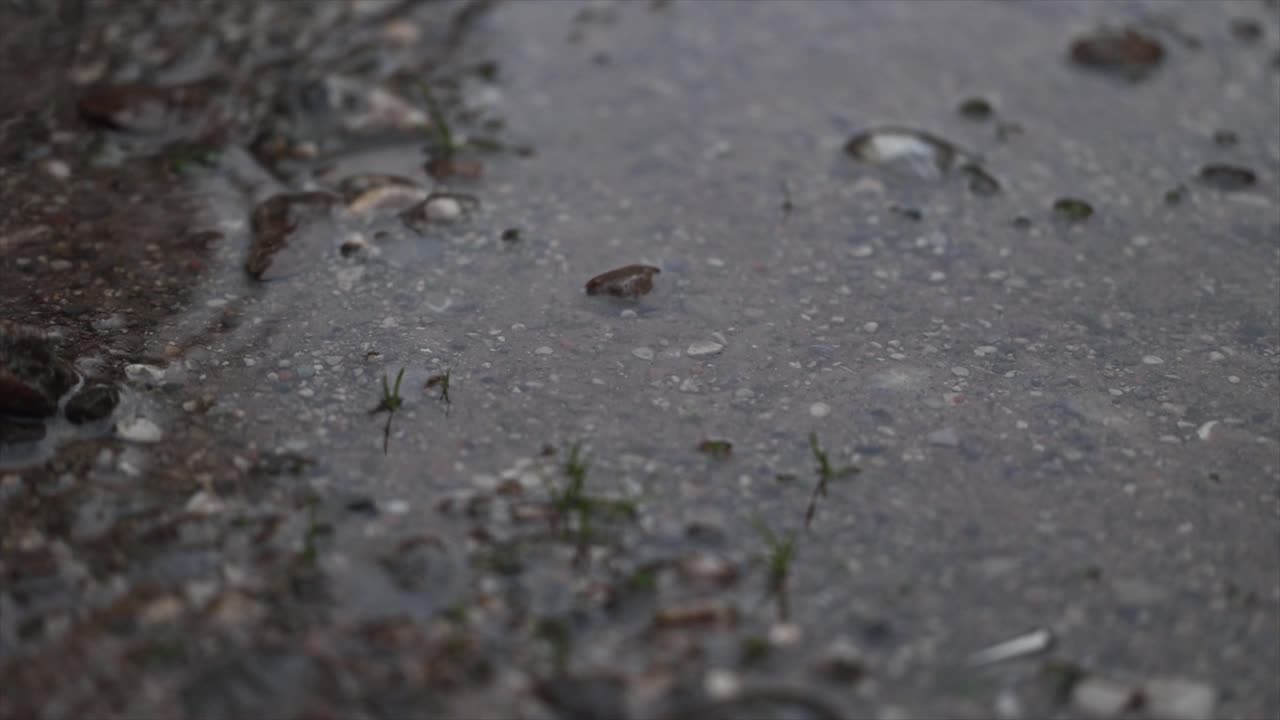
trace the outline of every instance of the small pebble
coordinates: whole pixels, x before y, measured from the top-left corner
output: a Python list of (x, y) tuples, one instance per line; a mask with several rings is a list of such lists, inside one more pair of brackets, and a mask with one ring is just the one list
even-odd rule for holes
[(742, 682), (738, 675), (730, 670), (717, 668), (709, 671), (705, 677), (704, 688), (708, 696), (715, 700), (725, 700), (735, 697), (741, 692)]
[(772, 626), (769, 631), (768, 636), (769, 642), (773, 645), (779, 647), (788, 647), (796, 645), (801, 640), (801, 631), (799, 626), (793, 623), (779, 623)]
[(652, 360), (655, 355), (654, 349), (647, 347), (637, 347), (631, 351), (634, 356), (643, 360)]
[(1210, 439), (1213, 429), (1220, 422), (1216, 420), (1210, 420), (1199, 427), (1197, 431), (1198, 438), (1205, 441)]
[(713, 355), (722, 351), (724, 347), (722, 344), (712, 341), (696, 341), (689, 346), (686, 351), (688, 355), (693, 357)]
[(460, 202), (454, 198), (446, 197), (438, 197), (429, 201), (425, 207), (425, 214), (428, 220), (449, 222), (461, 217), (463, 210)]
[(1228, 382), (1232, 384), (1237, 384), (1241, 382), (1241, 380), (1238, 376), (1234, 375), (1229, 375), (1227, 378)]
[(870, 321), (863, 324), (863, 330), (868, 333), (873, 333), (877, 331), (879, 327), (878, 323), (874, 321)]
[(1159, 365), (1164, 363), (1163, 359), (1157, 356), (1153, 355), (1147, 355), (1142, 358), (1142, 363), (1150, 365)]
[(1156, 678), (1145, 683), (1143, 690), (1144, 706), (1148, 716), (1168, 720), (1209, 720), (1214, 717), (1217, 694), (1213, 687), (1203, 683), (1179, 679)]
[(1116, 682), (1102, 678), (1088, 677), (1076, 684), (1071, 693), (1071, 706), (1084, 715), (1097, 718), (1114, 718), (1131, 706), (1135, 699), (1134, 689)]
[(44, 162), (44, 170), (51, 176), (60, 180), (64, 180), (71, 176), (71, 169), (64, 161), (53, 159)]
[(831, 411), (831, 407), (827, 404), (823, 402), (815, 402), (810, 406), (809, 411), (812, 416), (816, 418), (822, 418), (828, 416)]
[(839, 638), (830, 645), (820, 656), (816, 663), (815, 668), (819, 674), (832, 681), (851, 684), (859, 682), (866, 673), (866, 663), (862, 653), (848, 640), (844, 638)]
[(539, 346), (534, 352), (535, 354), (544, 356), (553, 354), (553, 349), (548, 346)]
[(966, 368), (962, 366), (956, 366), (951, 368), (951, 372), (958, 377), (967, 377), (970, 375), (970, 371)]
[(156, 443), (163, 437), (163, 433), (159, 427), (149, 419), (137, 417), (122, 420), (116, 424), (116, 434), (122, 439), (133, 442), (146, 443)]

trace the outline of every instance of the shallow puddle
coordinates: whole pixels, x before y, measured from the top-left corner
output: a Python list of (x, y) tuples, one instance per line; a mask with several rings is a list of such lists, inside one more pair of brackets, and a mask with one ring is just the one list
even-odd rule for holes
[[(544, 3), (332, 4), (289, 13), (235, 2), (223, 9), (96, 10), (67, 69), (65, 112), (43, 136), (14, 122), (0, 136), (44, 149), (3, 166), (6, 189), (33, 199), (0, 218), (0, 307), (7, 320), (45, 332), (64, 361), (120, 395), (107, 417), (73, 426), (64, 393), (40, 441), (0, 445), (0, 667), (8, 681), (0, 717), (121, 714), (178, 716), (903, 717), (1067, 716), (1096, 711), (1089, 679), (1156, 688), (1152, 708), (1188, 697), (1194, 716), (1275, 714), (1280, 559), (1273, 538), (1280, 460), (1276, 376), (1280, 347), (1280, 158), (1275, 9), (1254, 3), (1217, 7), (1078, 3)], [(976, 668), (968, 658), (1028, 634), (1054, 641)], [(199, 83), (210, 95), (103, 94), (101, 88)], [(168, 23), (204, 41), (174, 49), (153, 29)], [(1131, 27), (1085, 47), (1078, 37)], [(1240, 17), (1263, 28), (1243, 42)]]

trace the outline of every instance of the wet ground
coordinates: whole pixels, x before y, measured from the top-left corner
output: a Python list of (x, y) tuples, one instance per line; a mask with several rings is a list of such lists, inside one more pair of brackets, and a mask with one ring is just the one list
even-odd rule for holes
[(1280, 390), (1280, 13), (1274, 3), (672, 3), (9, 3), (0, 16), (0, 554), (0, 717), (1071, 717), (1262, 718), (1280, 714)]

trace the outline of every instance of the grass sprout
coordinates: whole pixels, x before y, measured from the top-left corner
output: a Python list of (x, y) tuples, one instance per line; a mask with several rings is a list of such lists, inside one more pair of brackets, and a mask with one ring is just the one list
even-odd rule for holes
[(826, 497), (830, 481), (859, 473), (861, 469), (853, 465), (842, 466), (837, 468), (832, 465), (826, 452), (821, 446), (818, 439), (817, 433), (811, 433), (809, 439), (811, 451), (817, 463), (818, 484), (816, 485), (805, 514), (805, 526), (807, 530), (810, 526), (816, 513), (817, 502), (820, 497)]
[(393, 387), (385, 373), (382, 379), (383, 396), (379, 404), (370, 411), (371, 415), (385, 412), (388, 416), (384, 428), (384, 454), (388, 451), (390, 427), (395, 413), (402, 407), (403, 400), (400, 394), (400, 388), (405, 370), (402, 366), (397, 375)]

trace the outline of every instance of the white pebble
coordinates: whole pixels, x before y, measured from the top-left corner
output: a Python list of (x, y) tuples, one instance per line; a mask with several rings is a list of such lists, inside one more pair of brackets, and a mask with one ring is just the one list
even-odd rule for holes
[(740, 693), (742, 683), (737, 674), (729, 670), (717, 668), (707, 672), (704, 682), (704, 689), (709, 697), (716, 700), (725, 700), (735, 697)]
[(1167, 720), (1208, 720), (1214, 716), (1217, 694), (1214, 688), (1203, 683), (1171, 678), (1158, 678), (1148, 681), (1143, 688), (1146, 713), (1151, 717), (1165, 718)]
[(946, 277), (945, 273), (941, 271), (932, 271), (929, 276), (929, 282), (942, 282)]
[(874, 333), (879, 327), (878, 323), (874, 321), (870, 321), (863, 324), (863, 330), (868, 333)]
[(979, 357), (983, 357), (995, 353), (999, 350), (996, 347), (988, 345), (983, 345), (974, 349), (974, 354)]
[(71, 176), (71, 172), (70, 167), (64, 161), (53, 159), (45, 162), (44, 167), (45, 171), (51, 176), (57, 179), (63, 180)]
[(132, 381), (142, 381), (156, 383), (160, 382), (165, 377), (165, 370), (156, 366), (140, 364), (130, 364), (125, 366), (125, 373), (127, 378)]
[(970, 371), (966, 367), (960, 366), (956, 366), (951, 368), (951, 372), (958, 377), (967, 377), (970, 375)]
[(816, 418), (822, 418), (828, 416), (831, 411), (831, 407), (827, 404), (823, 402), (815, 402), (810, 406), (809, 411), (812, 416)]
[(439, 197), (433, 199), (426, 204), (425, 213), (428, 220), (435, 221), (452, 221), (458, 219), (462, 214), (462, 206), (456, 199), (447, 197)]
[(159, 426), (147, 418), (133, 417), (119, 421), (116, 426), (116, 433), (118, 437), (127, 441), (143, 443), (156, 443), (163, 437), (163, 433)]
[(633, 356), (643, 360), (652, 360), (655, 355), (654, 349), (647, 347), (637, 347), (631, 351)]
[(1210, 420), (1202, 425), (1197, 431), (1197, 434), (1200, 440), (1206, 441), (1210, 439), (1213, 429), (1220, 422), (1216, 420)]
[(1113, 718), (1122, 713), (1133, 701), (1135, 693), (1133, 688), (1104, 678), (1089, 677), (1078, 683), (1071, 692), (1071, 705), (1084, 715), (1099, 718)]
[(704, 356), (717, 354), (722, 351), (724, 347), (722, 344), (712, 341), (696, 341), (689, 346), (686, 351), (689, 356)]
[(535, 354), (544, 356), (553, 354), (553, 349), (548, 346), (541, 346), (534, 350)]
[(799, 641), (801, 637), (801, 631), (799, 626), (793, 623), (779, 623), (772, 626), (769, 631), (768, 636), (769, 642), (773, 645), (779, 647), (788, 647), (796, 645)]
[(1157, 356), (1153, 355), (1147, 355), (1142, 358), (1142, 363), (1150, 365), (1159, 365), (1164, 363), (1163, 359)]
[(1227, 378), (1228, 382), (1232, 384), (1237, 384), (1242, 380), (1238, 376), (1234, 375), (1229, 375)]

